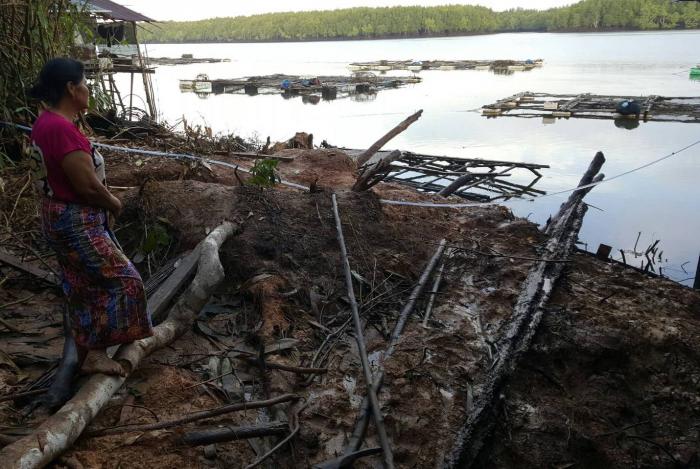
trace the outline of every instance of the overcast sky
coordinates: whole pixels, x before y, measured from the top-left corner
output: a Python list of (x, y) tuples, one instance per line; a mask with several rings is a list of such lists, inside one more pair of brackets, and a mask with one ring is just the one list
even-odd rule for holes
[(117, 2), (156, 20), (195, 20), (208, 18), (258, 14), (272, 12), (347, 8), (361, 6), (370, 6), (374, 7), (404, 5), (414, 5), (431, 6), (449, 4), (476, 4), (486, 6), (495, 10), (505, 10), (516, 7), (543, 9), (574, 3), (578, 0), (419, 0), (332, 0), (326, 3), (315, 0), (258, 0), (254, 1), (246, 0), (138, 0), (117, 0)]

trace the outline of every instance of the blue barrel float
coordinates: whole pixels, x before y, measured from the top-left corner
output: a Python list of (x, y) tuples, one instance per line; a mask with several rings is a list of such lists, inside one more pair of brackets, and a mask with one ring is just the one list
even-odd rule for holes
[(638, 117), (641, 113), (641, 105), (637, 101), (631, 100), (623, 100), (617, 104), (616, 111), (620, 114), (624, 116), (628, 116), (635, 115)]

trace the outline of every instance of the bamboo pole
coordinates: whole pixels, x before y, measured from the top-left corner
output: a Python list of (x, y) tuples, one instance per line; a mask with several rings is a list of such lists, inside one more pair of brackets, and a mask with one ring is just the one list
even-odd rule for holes
[(384, 457), (384, 467), (390, 469), (394, 467), (393, 456), (384, 424), (376, 392), (373, 385), (373, 378), (367, 354), (363, 331), (353, 287), (351, 270), (350, 266), (339, 213), (336, 195), (332, 195), (333, 210), (336, 226), (338, 243), (340, 247), (346, 284), (355, 330), (355, 335), (362, 364), (367, 391), (372, 413), (382, 449)]
[[(382, 364), (392, 355), (418, 299), (421, 296), (431, 274), (435, 268), (445, 249), (447, 240), (443, 239), (422, 273), (416, 285), (412, 291), (407, 302), (402, 309), (396, 324), (392, 333), (390, 342), (388, 347), (382, 358)], [(369, 402), (367, 396), (363, 399), (353, 433), (344, 451), (344, 455), (348, 456), (353, 453), (357, 452), (360, 448), (364, 439), (369, 422)], [(376, 394), (381, 389), (385, 375), (382, 365), (376, 376), (372, 385), (372, 389)]]

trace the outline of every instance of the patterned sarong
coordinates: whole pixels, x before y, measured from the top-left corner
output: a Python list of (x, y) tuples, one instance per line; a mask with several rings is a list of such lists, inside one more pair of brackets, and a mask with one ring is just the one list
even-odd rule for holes
[(42, 230), (48, 242), (55, 252), (63, 273), (63, 289), (67, 302), (72, 328), (76, 342), (81, 347), (94, 349), (130, 342), (153, 335), (151, 320), (148, 312), (143, 282), (136, 268), (115, 244), (106, 229), (106, 216), (104, 210), (79, 204), (67, 203), (44, 197), (42, 203)]

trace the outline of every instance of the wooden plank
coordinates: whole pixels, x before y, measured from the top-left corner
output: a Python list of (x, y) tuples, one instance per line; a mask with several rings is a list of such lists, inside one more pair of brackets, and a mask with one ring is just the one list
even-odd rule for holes
[(7, 264), (26, 273), (28, 273), (38, 278), (54, 285), (60, 285), (60, 279), (55, 274), (21, 261), (20, 259), (4, 251), (0, 251), (0, 262)]
[(577, 96), (577, 97), (570, 101), (564, 104), (560, 109), (560, 110), (565, 111), (570, 111), (576, 106), (582, 102), (585, 99), (591, 95), (589, 93), (585, 93)]
[(148, 304), (154, 324), (160, 323), (164, 318), (171, 301), (194, 274), (198, 265), (200, 247), (198, 245), (191, 253), (179, 262), (174, 271), (168, 278), (156, 291), (148, 300)]

